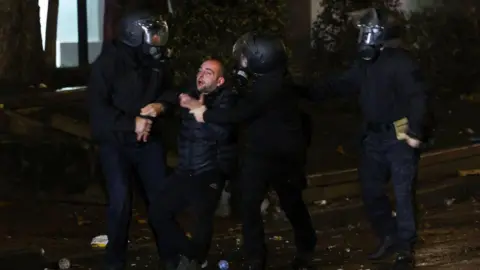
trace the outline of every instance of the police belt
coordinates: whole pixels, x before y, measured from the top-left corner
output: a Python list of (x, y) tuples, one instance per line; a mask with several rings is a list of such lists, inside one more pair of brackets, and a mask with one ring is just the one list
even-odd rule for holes
[(383, 133), (388, 132), (392, 130), (394, 130), (394, 125), (391, 123), (387, 123), (371, 122), (367, 122), (366, 125), (366, 129), (368, 132), (377, 133)]

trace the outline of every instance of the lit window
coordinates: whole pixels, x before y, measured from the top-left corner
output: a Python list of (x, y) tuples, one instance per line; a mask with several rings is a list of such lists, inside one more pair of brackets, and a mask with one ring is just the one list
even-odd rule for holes
[[(59, 0), (57, 29), (56, 52), (56, 67), (76, 67), (79, 65), (78, 52), (78, 34), (77, 1), (71, 0)], [(103, 36), (103, 27), (104, 1), (94, 0), (87, 0), (87, 19), (88, 53), (89, 63), (93, 62), (99, 54), (102, 46)], [(45, 47), (46, 25), (48, 10), (48, 4), (49, 0), (39, 0), (41, 30), (44, 49)]]

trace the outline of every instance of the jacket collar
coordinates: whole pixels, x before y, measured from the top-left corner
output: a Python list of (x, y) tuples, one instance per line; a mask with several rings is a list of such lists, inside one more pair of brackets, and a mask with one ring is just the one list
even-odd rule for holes
[[(205, 95), (206, 102), (208, 100), (213, 100), (220, 95), (222, 91), (227, 87), (225, 82), (224, 84), (214, 90), (213, 91), (206, 94)], [(195, 85), (192, 89), (189, 94), (193, 97), (198, 98), (199, 98), (201, 93), (196, 87)]]

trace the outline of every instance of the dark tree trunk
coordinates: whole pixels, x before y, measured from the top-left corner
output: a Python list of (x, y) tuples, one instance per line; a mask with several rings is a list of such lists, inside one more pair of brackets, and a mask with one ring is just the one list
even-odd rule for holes
[(56, 67), (56, 46), (57, 36), (58, 20), (58, 16), (59, 0), (49, 0), (48, 7), (46, 28), (45, 43), (45, 59), (46, 69), (52, 73)]
[(40, 83), (43, 73), (38, 71), (44, 70), (44, 56), (41, 37), (38, 1), (0, 0), (0, 40), (3, 40), (0, 44), (0, 84), (4, 86), (23, 86)]
[(121, 16), (122, 12), (122, 7), (119, 2), (118, 0), (105, 0), (105, 3), (104, 8), (105, 6), (104, 15), (104, 36), (103, 40), (106, 42), (110, 41), (115, 38), (116, 34), (116, 26)]

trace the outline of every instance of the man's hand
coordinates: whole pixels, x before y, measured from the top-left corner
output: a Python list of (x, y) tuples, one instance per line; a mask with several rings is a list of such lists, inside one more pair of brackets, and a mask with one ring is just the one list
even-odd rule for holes
[(421, 141), (417, 139), (415, 139), (407, 135), (406, 134), (405, 140), (408, 145), (413, 148), (419, 148), (421, 143)]
[(140, 117), (136, 117), (136, 121), (135, 132), (137, 135), (137, 141), (141, 141), (146, 142), (148, 138), (151, 128), (152, 122), (151, 120)]
[(142, 142), (146, 142), (148, 141), (149, 133), (147, 132), (143, 132), (145, 133), (137, 134), (137, 141)]
[(398, 136), (400, 140), (404, 140), (410, 147), (414, 148), (418, 148), (420, 147), (421, 141), (417, 139), (413, 138), (409, 136), (405, 133), (402, 133)]
[(141, 115), (143, 116), (156, 117), (161, 114), (164, 110), (164, 106), (160, 103), (151, 103), (142, 108), (140, 114)]
[(186, 108), (190, 110), (194, 110), (199, 108), (203, 106), (204, 102), (204, 98), (203, 93), (198, 100), (193, 98), (187, 94), (180, 94), (179, 98), (180, 104), (181, 107)]
[(190, 111), (191, 114), (193, 114), (197, 122), (204, 123), (205, 123), (203, 116), (205, 111), (207, 110), (206, 107), (207, 106), (201, 106), (201, 107), (191, 110)]

